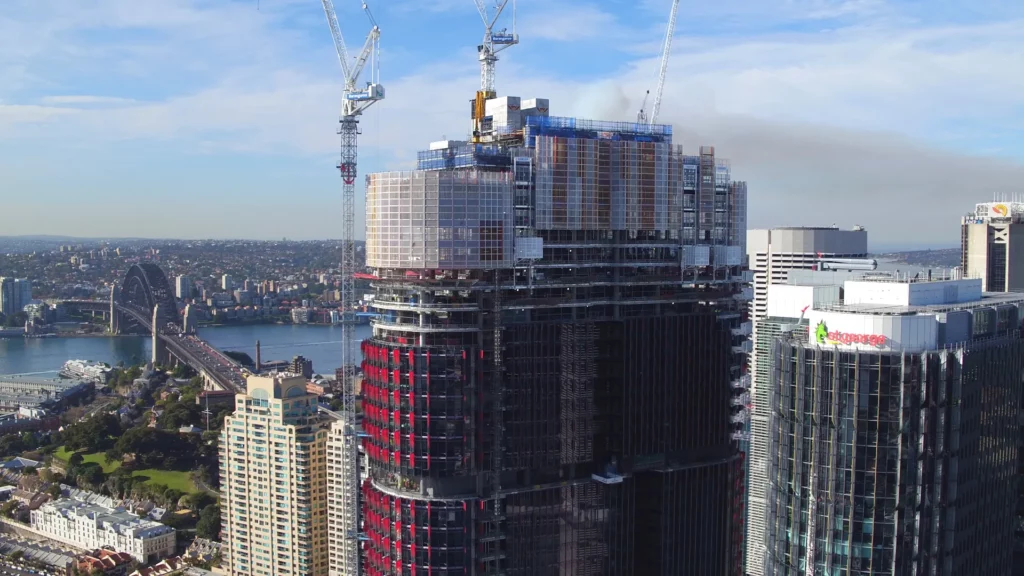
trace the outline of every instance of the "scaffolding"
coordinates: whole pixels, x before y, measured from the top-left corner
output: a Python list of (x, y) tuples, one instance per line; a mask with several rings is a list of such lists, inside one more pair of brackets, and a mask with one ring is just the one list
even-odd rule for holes
[(508, 169), (511, 165), (511, 157), (507, 151), (497, 146), (480, 144), (467, 144), (454, 145), (443, 149), (422, 151), (418, 152), (417, 163), (417, 170), (453, 170), (459, 168), (499, 169)]
[[(674, 144), (669, 126), (527, 116), (522, 130), (505, 133), (508, 145), (455, 143), (418, 155), (419, 171), (375, 174), (367, 180), (367, 265), (372, 268), (379, 317), (365, 346), (364, 421), (370, 479), (366, 498), (372, 514), (370, 565), (381, 573), (515, 574), (558, 573), (578, 575), (660, 573), (646, 569), (663, 565), (671, 573), (725, 573), (740, 545), (734, 538), (742, 524), (734, 517), (738, 458), (734, 441), (732, 369), (737, 322), (738, 232), (727, 230), (745, 218), (745, 198), (733, 197), (728, 164), (709, 154), (688, 157)], [(639, 544), (633, 537), (640, 525), (653, 530), (649, 542)], [(715, 528), (711, 539), (699, 535), (694, 517)], [(684, 534), (683, 553), (673, 552), (673, 534)], [(681, 514), (654, 511), (661, 502)]]

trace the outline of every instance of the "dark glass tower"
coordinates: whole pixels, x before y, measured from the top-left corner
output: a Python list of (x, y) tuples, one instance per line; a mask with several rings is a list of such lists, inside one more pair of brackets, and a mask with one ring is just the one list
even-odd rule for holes
[(741, 269), (746, 187), (730, 181), (728, 166), (705, 147), (699, 156), (685, 156), (672, 145), (670, 127), (548, 118), (546, 101), (515, 101), (515, 110), (485, 121), (482, 143), (444, 142), (421, 154), (417, 171), (373, 174), (367, 178), (367, 260), (379, 318), (364, 346), (363, 406), (369, 474), (363, 488), (366, 574), (484, 574), (580, 576), (606, 574), (738, 574), (742, 541), (742, 465), (737, 443), (744, 417), (736, 398), (745, 385), (745, 310)]
[[(1024, 343), (1020, 336), (1022, 295), (980, 296), (980, 280), (945, 282), (932, 291), (923, 280), (921, 294), (939, 299), (928, 305), (848, 304), (809, 314), (809, 337), (776, 340), (772, 383), (765, 574), (776, 576), (893, 574), (901, 576), (1008, 575), (1012, 566), (1018, 435), (1017, 417), (1024, 363)], [(908, 282), (888, 282), (883, 288), (894, 294)], [(967, 297), (967, 282), (977, 289), (977, 297)], [(911, 299), (918, 284), (910, 281)]]

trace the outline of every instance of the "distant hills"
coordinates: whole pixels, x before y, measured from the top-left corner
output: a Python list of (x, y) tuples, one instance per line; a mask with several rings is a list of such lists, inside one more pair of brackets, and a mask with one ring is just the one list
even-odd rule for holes
[(899, 251), (875, 254), (873, 256), (878, 259), (891, 261), (921, 268), (953, 268), (961, 265), (961, 251), (959, 247), (952, 248), (906, 251)]

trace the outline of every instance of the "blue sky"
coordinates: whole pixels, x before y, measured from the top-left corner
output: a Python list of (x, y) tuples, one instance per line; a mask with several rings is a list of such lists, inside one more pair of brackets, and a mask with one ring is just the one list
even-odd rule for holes
[[(320, 5), (316, 0), (258, 0), (212, 0), (5, 0), (0, 17), (0, 202), (0, 233), (104, 236), (306, 238), (335, 236), (340, 208), (336, 125), (342, 78)], [(992, 0), (721, 0), (714, 2), (683, 0), (660, 120), (675, 124), (678, 143), (690, 150), (707, 143), (732, 161), (734, 175), (749, 182), (751, 226), (836, 223), (867, 225), (877, 245), (956, 245), (958, 216), (997, 193), (1019, 193), (1024, 176), (1024, 74), (1024, 3)], [(519, 0), (515, 22), (523, 43), (503, 53), (497, 72), (498, 93), (551, 98), (553, 114), (632, 119), (646, 89), (653, 89), (670, 0)], [(364, 115), (360, 172), (409, 168), (417, 151), (434, 139), (466, 135), (468, 101), (479, 82), (475, 48), (483, 29), (471, 0), (368, 0), (382, 30), (380, 72), (389, 97)], [(357, 0), (334, 0), (351, 50), (356, 52), (369, 28)]]

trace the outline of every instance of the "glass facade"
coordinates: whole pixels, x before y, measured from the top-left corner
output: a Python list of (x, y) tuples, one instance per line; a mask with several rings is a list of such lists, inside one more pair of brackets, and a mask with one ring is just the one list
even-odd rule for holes
[(852, 351), (780, 339), (776, 342), (772, 377), (766, 533), (765, 574), (776, 576), (893, 574), (912, 576), (922, 575), (1009, 574), (1012, 558), (1018, 414), (1024, 347), (1016, 330), (981, 341), (922, 353)]
[(503, 267), (511, 264), (513, 243), (512, 206), (512, 181), (509, 172), (491, 172), (475, 170), (452, 170), (448, 171), (415, 171), (368, 174), (366, 184), (366, 256), (367, 266), (383, 268), (443, 269), (473, 269)]

